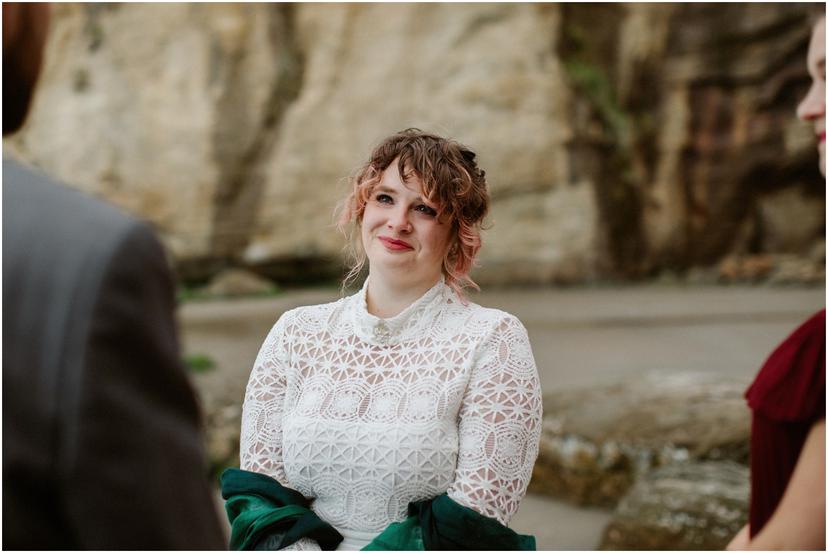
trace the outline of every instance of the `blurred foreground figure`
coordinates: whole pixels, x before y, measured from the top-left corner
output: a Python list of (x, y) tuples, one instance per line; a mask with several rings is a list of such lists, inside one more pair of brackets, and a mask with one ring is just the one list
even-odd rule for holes
[[(771, 354), (746, 394), (753, 416), (751, 443), (751, 497), (749, 523), (729, 544), (728, 549), (744, 549), (825, 550), (825, 312), (824, 308), (802, 325)], [(808, 70), (812, 79), (812, 87), (797, 109), (798, 118), (813, 124), (818, 145), (821, 173), (825, 174), (825, 19), (823, 16), (814, 27), (807, 59)]]
[[(41, 174), (4, 159), (3, 180), (3, 549), (217, 549), (225, 547), (210, 490), (206, 483), (197, 404), (180, 362), (173, 318), (172, 282), (163, 251), (148, 226), (101, 202), (64, 187)], [(49, 16), (47, 5), (3, 3), (3, 134), (14, 132), (23, 124), (40, 68)]]

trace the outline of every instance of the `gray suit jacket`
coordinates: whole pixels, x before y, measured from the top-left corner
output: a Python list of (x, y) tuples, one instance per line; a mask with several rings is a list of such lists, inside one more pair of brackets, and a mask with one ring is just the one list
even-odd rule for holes
[(3, 549), (219, 549), (225, 546), (205, 472), (198, 406), (180, 360), (173, 316), (174, 302), (172, 281), (162, 249), (148, 226), (104, 203), (67, 188), (12, 161), (3, 161)]

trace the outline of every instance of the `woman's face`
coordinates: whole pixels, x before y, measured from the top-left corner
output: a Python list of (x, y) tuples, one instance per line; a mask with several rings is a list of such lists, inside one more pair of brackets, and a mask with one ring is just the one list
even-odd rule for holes
[(380, 182), (374, 187), (364, 210), (361, 228), (362, 243), (368, 259), (371, 274), (393, 279), (396, 285), (413, 286), (430, 286), (437, 282), (441, 274), (443, 260), (448, 248), (451, 225), (439, 217), (438, 207), (425, 200), (420, 179), (413, 175), (405, 182), (400, 178), (397, 159), (383, 173)]
[(811, 86), (807, 94), (800, 103), (797, 109), (797, 117), (813, 124), (818, 143), (820, 171), (825, 175), (825, 92), (825, 79), (826, 23), (824, 17), (814, 26), (807, 57), (807, 68), (812, 80)]

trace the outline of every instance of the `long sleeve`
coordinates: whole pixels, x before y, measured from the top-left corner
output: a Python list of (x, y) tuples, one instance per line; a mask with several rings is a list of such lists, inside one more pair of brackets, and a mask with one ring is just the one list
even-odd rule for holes
[(542, 412), (542, 400), (538, 374), (525, 328), (515, 317), (507, 315), (496, 323), (480, 346), (459, 413), (459, 450), (455, 479), (447, 491), (448, 496), (455, 501), (506, 525), (517, 510), (526, 490), (538, 452)]
[(63, 501), (79, 544), (88, 549), (111, 549), (125, 546), (132, 549), (221, 549), (225, 547), (214, 499), (207, 482), (198, 406), (179, 356), (173, 313), (173, 287), (162, 249), (146, 226), (135, 225), (125, 234), (112, 255), (100, 287), (85, 346), (84, 371), (76, 408), (69, 411), (62, 466), (57, 468), (64, 473), (65, 491)]
[(275, 479), (283, 485), (288, 485), (284, 469), (282, 450), (282, 418), (287, 385), (286, 373), (287, 357), (284, 345), (285, 339), (285, 313), (272, 328), (261, 347), (256, 359), (248, 382), (243, 406), (240, 443), (240, 465), (242, 469), (265, 474)]
[[(283, 485), (289, 487), (284, 468), (282, 422), (287, 386), (286, 370), (288, 365), (288, 358), (285, 345), (286, 341), (287, 321), (290, 314), (286, 312), (272, 328), (259, 351), (247, 385), (243, 407), (240, 443), (240, 465), (242, 469), (268, 475)], [(303, 538), (282, 550), (321, 550), (315, 540), (308, 538)]]

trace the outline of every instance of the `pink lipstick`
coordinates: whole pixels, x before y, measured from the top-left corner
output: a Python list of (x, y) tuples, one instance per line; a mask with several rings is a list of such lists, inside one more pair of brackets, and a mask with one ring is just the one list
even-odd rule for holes
[(387, 249), (394, 251), (402, 251), (411, 250), (414, 248), (404, 241), (392, 239), (387, 237), (380, 236), (379, 239)]

